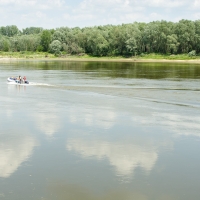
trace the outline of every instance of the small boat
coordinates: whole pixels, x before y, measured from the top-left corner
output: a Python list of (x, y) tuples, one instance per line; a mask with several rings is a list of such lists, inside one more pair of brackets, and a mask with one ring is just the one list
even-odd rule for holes
[(7, 82), (14, 84), (29, 84), (29, 81), (25, 80), (21, 80), (21, 81), (18, 79), (14, 77), (8, 77), (7, 80)]

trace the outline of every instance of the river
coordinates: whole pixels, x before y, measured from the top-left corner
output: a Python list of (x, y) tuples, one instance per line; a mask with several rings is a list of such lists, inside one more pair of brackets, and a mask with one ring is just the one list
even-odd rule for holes
[[(7, 200), (103, 200), (177, 200), (200, 199), (199, 187), (200, 183), (200, 81), (200, 65), (184, 63), (145, 63), (97, 62), (42, 61), (23, 61), (0, 62), (0, 200)], [(26, 76), (30, 83), (26, 86), (6, 84), (7, 76)]]

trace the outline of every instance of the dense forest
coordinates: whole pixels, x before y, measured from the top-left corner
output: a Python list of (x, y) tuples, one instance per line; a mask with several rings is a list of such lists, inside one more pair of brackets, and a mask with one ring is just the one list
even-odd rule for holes
[(135, 22), (130, 24), (98, 26), (81, 28), (76, 27), (74, 28), (63, 27), (54, 29), (45, 29), (38, 27), (31, 27), (20, 30), (14, 25), (3, 27), (5, 26), (0, 27), (0, 51), (15, 52), (31, 51), (33, 52), (38, 51), (54, 53), (55, 55), (66, 54), (78, 54), (80, 55), (84, 53), (94, 56), (129, 56), (146, 54), (150, 53), (171, 54), (187, 54), (195, 55), (200, 53), (200, 20), (195, 21), (185, 20), (180, 20), (179, 22), (155, 21), (148, 23), (141, 23)]

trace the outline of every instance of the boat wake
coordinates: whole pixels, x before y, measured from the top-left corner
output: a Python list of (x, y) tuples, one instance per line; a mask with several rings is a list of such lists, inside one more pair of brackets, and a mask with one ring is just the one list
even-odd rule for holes
[[(99, 94), (103, 95), (116, 96), (126, 98), (131, 98), (137, 100), (162, 104), (166, 104), (170, 105), (191, 107), (200, 109), (199, 99), (195, 99), (191, 100), (191, 95), (192, 95), (200, 90), (196, 88), (191, 89), (187, 88), (183, 89), (184, 88), (146, 88), (140, 87), (142, 88), (116, 87), (92, 86), (80, 85), (60, 85), (52, 84), (37, 82), (29, 82), (29, 84), (22, 84), (14, 82), (8, 82), (7, 84), (11, 85), (30, 86), (34, 86), (46, 88), (50, 88), (54, 89), (71, 91), (76, 92), (84, 92), (87, 94), (89, 92), (93, 94)], [(182, 101), (179, 99), (183, 99)], [(166, 91), (168, 92), (163, 92)]]
[(14, 82), (7, 82), (8, 85), (15, 85), (28, 86), (29, 84), (18, 83)]
[(29, 85), (36, 86), (44, 86), (51, 87), (55, 86), (55, 85), (44, 83), (33, 82), (29, 82)]
[(30, 84), (26, 84), (14, 82), (7, 82), (8, 85), (15, 85), (28, 86), (42, 86), (51, 87), (55, 87), (55, 85), (48, 84), (44, 83), (30, 82), (28, 83)]

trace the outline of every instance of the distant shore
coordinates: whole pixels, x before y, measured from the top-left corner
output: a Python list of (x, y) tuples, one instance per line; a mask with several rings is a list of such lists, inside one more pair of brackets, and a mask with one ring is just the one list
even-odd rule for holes
[(90, 62), (88, 61), (97, 62), (157, 62), (176, 63), (193, 63), (200, 64), (200, 57), (192, 59), (192, 58), (183, 57), (181, 60), (181, 56), (177, 56), (172, 59), (170, 57), (164, 56), (163, 57), (158, 55), (150, 55), (147, 57), (131, 57), (127, 58), (121, 57), (94, 57), (86, 55), (84, 56), (68, 56), (56, 57), (51, 54), (37, 53), (22, 54), (18, 53), (16, 54), (10, 54), (0, 55), (0, 62), (4, 62), (21, 61), (23, 60), (28, 61), (34, 61), (38, 60), (45, 61), (57, 61), (55, 60), (64, 61), (79, 61)]
[(158, 59), (139, 59), (121, 58), (117, 59), (113, 58), (114, 59), (110, 58), (44, 58), (46, 57), (42, 58), (4, 58), (0, 57), (0, 62), (4, 62), (21, 61), (34, 61), (38, 60), (45, 61), (75, 61), (92, 62), (153, 62), (178, 63), (193, 63), (200, 64), (200, 59), (190, 60), (176, 60)]

